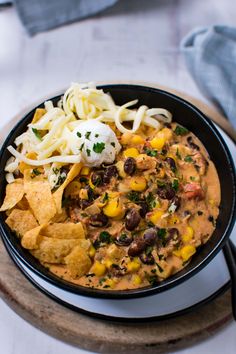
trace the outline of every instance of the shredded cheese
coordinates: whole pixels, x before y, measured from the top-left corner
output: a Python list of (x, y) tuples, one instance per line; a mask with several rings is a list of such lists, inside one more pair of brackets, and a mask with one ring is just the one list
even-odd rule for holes
[[(170, 122), (172, 118), (171, 113), (162, 108), (152, 108), (142, 105), (137, 109), (129, 108), (137, 104), (139, 100), (134, 100), (126, 103), (120, 106), (116, 105), (111, 96), (100, 89), (97, 89), (93, 83), (83, 84), (73, 83), (60, 100), (57, 107), (54, 107), (52, 101), (45, 101), (45, 107), (46, 113), (35, 123), (30, 123), (26, 132), (17, 137), (15, 141), (16, 149), (10, 145), (8, 149), (15, 159), (7, 161), (5, 169), (8, 173), (7, 177), (10, 182), (14, 178), (13, 174), (18, 168), (19, 162), (23, 161), (28, 164), (34, 166), (43, 166), (46, 174), (51, 181), (51, 170), (48, 165), (56, 163), (61, 167), (65, 164), (76, 163), (81, 162), (91, 164), (93, 160), (90, 156), (90, 161), (86, 161), (86, 157), (83, 149), (79, 149), (79, 140), (77, 134), (81, 123), (85, 121), (95, 120), (104, 123), (115, 123), (118, 130), (122, 133), (128, 132), (135, 133), (139, 128), (141, 123), (159, 130), (162, 122)], [(109, 157), (110, 161), (115, 159), (115, 154), (110, 146), (105, 155)], [(26, 157), (26, 154), (34, 152), (38, 159), (31, 159)], [(128, 129), (122, 125), (126, 122), (132, 122), (132, 128)], [(119, 151), (119, 146), (116, 142), (115, 148), (117, 154)], [(105, 161), (99, 159), (101, 163)]]

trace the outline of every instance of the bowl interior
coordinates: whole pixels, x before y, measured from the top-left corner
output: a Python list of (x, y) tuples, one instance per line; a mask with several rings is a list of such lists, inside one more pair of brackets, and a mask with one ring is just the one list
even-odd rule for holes
[[(150, 107), (160, 107), (169, 110), (173, 115), (173, 120), (184, 126), (194, 133), (203, 143), (216, 167), (219, 176), (221, 188), (221, 200), (220, 211), (217, 223), (217, 227), (209, 241), (202, 247), (198, 251), (193, 257), (191, 261), (183, 270), (154, 286), (132, 290), (120, 291), (109, 291), (93, 289), (75, 285), (57, 277), (52, 274), (46, 269), (26, 250), (22, 248), (19, 241), (6, 225), (4, 221), (4, 214), (0, 212), (0, 227), (1, 233), (13, 252), (32, 270), (48, 281), (66, 290), (88, 296), (111, 298), (124, 298), (144, 296), (165, 290), (173, 286), (178, 284), (197, 272), (212, 259), (221, 248), (229, 235), (232, 229), (235, 218), (235, 171), (229, 151), (223, 140), (211, 121), (206, 117), (195, 107), (189, 103), (178, 97), (162, 90), (134, 85), (106, 85), (101, 87), (105, 91), (110, 93), (117, 104), (123, 104), (134, 99), (138, 98), (138, 105), (144, 104)], [(0, 155), (0, 183), (2, 187), (0, 191), (0, 202), (1, 204), (5, 194), (5, 188), (6, 184), (4, 171), (4, 167), (10, 155), (6, 147), (14, 142), (15, 138), (23, 132), (28, 124), (32, 119), (35, 108), (21, 120), (10, 133), (3, 145)], [(58, 102), (60, 95), (52, 99), (54, 103)], [(42, 102), (38, 107), (44, 107)]]

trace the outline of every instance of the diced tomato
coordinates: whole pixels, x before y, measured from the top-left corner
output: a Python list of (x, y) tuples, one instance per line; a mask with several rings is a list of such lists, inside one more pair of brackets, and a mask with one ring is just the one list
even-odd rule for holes
[(188, 199), (191, 199), (196, 198), (200, 200), (202, 200), (204, 197), (204, 192), (200, 184), (196, 183), (187, 183), (183, 188), (184, 192), (184, 196)]

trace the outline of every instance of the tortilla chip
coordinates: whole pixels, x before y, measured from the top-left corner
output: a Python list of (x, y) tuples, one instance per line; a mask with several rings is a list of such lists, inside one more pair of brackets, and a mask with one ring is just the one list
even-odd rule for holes
[[(19, 166), (19, 168), (18, 166), (20, 172), (23, 174), (24, 174), (24, 170), (32, 168), (32, 169), (36, 167), (29, 165), (22, 161), (20, 161)], [(34, 152), (30, 152), (26, 154), (26, 157), (30, 159), (36, 160), (37, 158), (37, 154)]]
[(24, 193), (23, 179), (19, 178), (20, 179), (16, 179), (13, 183), (7, 184), (6, 189), (6, 195), (3, 203), (0, 209), (0, 211), (5, 211), (9, 209), (11, 209), (19, 202), (20, 202), (23, 197)]
[(24, 170), (24, 188), (26, 195), (26, 197), (33, 212), (35, 216), (39, 223), (39, 224), (43, 224), (47, 223), (55, 216), (56, 212), (56, 207), (52, 195), (49, 183), (45, 178), (44, 180), (42, 175), (32, 177), (31, 169)]
[(9, 216), (8, 217), (5, 222), (9, 226), (11, 230), (16, 232), (18, 235), (22, 237), (26, 232), (38, 226), (38, 224), (35, 218), (32, 213), (28, 210), (13, 209)]
[(28, 231), (24, 234), (21, 240), (21, 245), (25, 248), (30, 250), (39, 248), (39, 245), (42, 239), (42, 235), (39, 234), (44, 226), (44, 225), (40, 225), (35, 228)]
[(53, 193), (53, 197), (56, 205), (56, 208), (59, 215), (62, 211), (62, 199), (64, 190), (67, 186), (79, 173), (82, 167), (82, 163), (76, 163), (78, 164), (74, 164), (68, 173), (66, 178), (63, 184)]
[(62, 208), (62, 213), (60, 214), (56, 213), (54, 217), (51, 219), (51, 223), (60, 223), (65, 222), (68, 217), (67, 213), (66, 212), (65, 208)]
[(23, 196), (23, 198), (16, 204), (16, 208), (19, 209), (24, 210), (28, 210), (30, 209), (29, 204), (25, 196)]
[(77, 223), (55, 223), (48, 225), (43, 228), (42, 233), (44, 236), (61, 239), (84, 239), (85, 237), (85, 231), (81, 222)]
[(78, 181), (72, 181), (72, 183), (71, 181), (67, 187), (66, 186), (65, 193), (65, 197), (73, 196), (74, 197), (79, 196), (79, 195), (81, 188), (81, 183)]
[(41, 108), (37, 108), (34, 114), (33, 119), (31, 123), (33, 123), (33, 124), (39, 121), (42, 116), (47, 113), (46, 109)]
[(76, 278), (82, 276), (88, 272), (90, 268), (92, 263), (89, 257), (85, 248), (81, 247), (81, 245), (77, 245), (67, 257), (65, 257), (65, 262), (67, 266), (69, 272), (72, 278)]
[(48, 237), (42, 236), (42, 239), (39, 245), (39, 248), (31, 251), (32, 255), (40, 261), (40, 262), (55, 263), (59, 264), (60, 263), (64, 263), (64, 257), (65, 257), (71, 252), (74, 247), (80, 244), (80, 240), (78, 239), (68, 239), (68, 240), (52, 238)]

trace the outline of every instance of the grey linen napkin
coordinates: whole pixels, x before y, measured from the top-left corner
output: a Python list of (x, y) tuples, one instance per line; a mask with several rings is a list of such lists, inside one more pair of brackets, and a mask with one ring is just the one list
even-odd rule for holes
[(181, 41), (181, 49), (185, 57), (188, 68), (200, 89), (213, 103), (217, 105), (227, 118), (231, 121), (232, 125), (236, 128), (236, 28), (224, 26), (214, 26), (212, 27), (195, 29)]
[(119, 0), (14, 0), (20, 18), (27, 31), (31, 36), (39, 32), (54, 28), (67, 23), (82, 19), (95, 14), (115, 4)]

